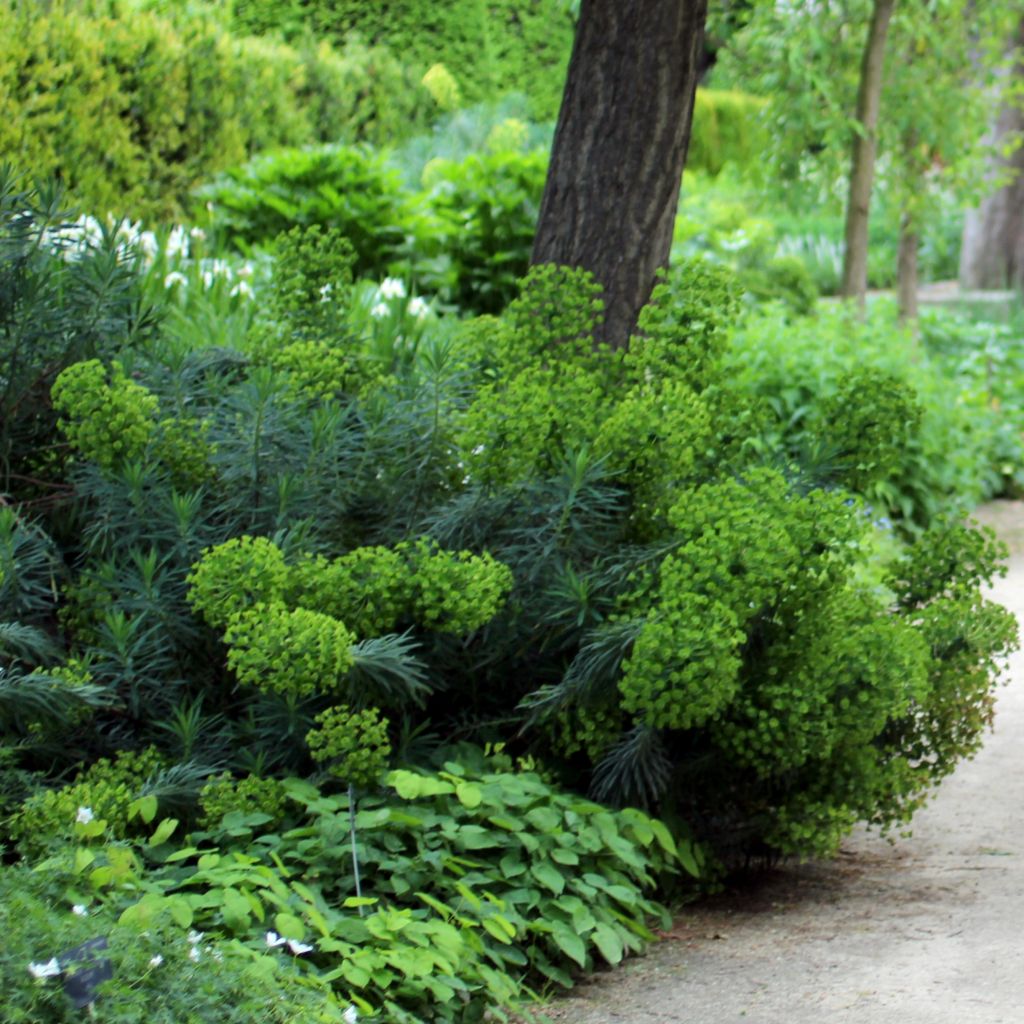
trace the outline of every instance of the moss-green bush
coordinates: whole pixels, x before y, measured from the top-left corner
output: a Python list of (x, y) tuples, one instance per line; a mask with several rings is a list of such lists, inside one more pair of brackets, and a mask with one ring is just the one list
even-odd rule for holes
[(307, 32), (339, 43), (353, 31), (373, 44), (384, 44), (422, 74), (439, 62), (451, 72), (467, 102), (478, 102), (515, 90), (529, 95), (534, 116), (552, 120), (557, 113), (573, 36), (573, 21), (566, 5), (558, 0), (462, 0), (441, 4), (409, 0), (374, 5), (351, 0), (278, 3), (273, 0), (242, 0), (233, 4), (235, 23), (246, 32), (280, 31), (293, 40)]
[(687, 157), (687, 170), (701, 171), (715, 177), (729, 162), (741, 169), (757, 163), (764, 151), (767, 130), (759, 116), (765, 105), (764, 99), (736, 91), (703, 89), (696, 90), (691, 137)]
[(6, 0), (0, 6), (0, 34), (7, 42), (0, 56), (0, 153), (20, 169), (42, 177), (59, 175), (74, 200), (96, 214), (168, 217), (179, 214), (191, 189), (213, 173), (268, 147), (338, 139), (379, 141), (428, 122), (436, 107), (427, 90), (411, 79), (390, 54), (352, 42), (339, 53), (323, 43), (296, 50), (272, 39), (234, 37), (208, 17), (166, 19), (163, 15), (123, 4), (116, 14), (92, 12), (85, 6), (61, 2), (43, 7)]

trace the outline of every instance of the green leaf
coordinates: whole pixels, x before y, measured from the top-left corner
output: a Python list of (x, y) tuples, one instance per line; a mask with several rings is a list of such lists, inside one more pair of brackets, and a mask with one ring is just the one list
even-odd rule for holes
[(275, 929), (282, 937), (300, 941), (304, 938), (306, 930), (304, 924), (301, 919), (292, 914), (284, 912), (276, 913), (274, 918), (275, 924)]
[(495, 815), (488, 818), (488, 822), (499, 828), (516, 833), (522, 832), (525, 826), (521, 819), (509, 816)]
[(80, 874), (94, 862), (96, 858), (96, 854), (90, 849), (83, 847), (79, 847), (75, 853), (74, 866), (73, 870), (75, 874)]
[(586, 946), (582, 938), (567, 926), (559, 922), (553, 927), (552, 936), (559, 949), (567, 956), (578, 964), (581, 968), (585, 968), (587, 964)]
[(491, 915), (483, 919), (482, 923), (485, 930), (496, 939), (504, 944), (510, 944), (515, 936), (515, 930), (514, 926), (500, 915)]
[(693, 845), (689, 841), (685, 841), (679, 844), (677, 852), (679, 861), (687, 872), (697, 879), (701, 876), (701, 871), (700, 866), (696, 857)]
[(371, 979), (370, 973), (363, 968), (355, 964), (350, 960), (347, 959), (342, 961), (340, 969), (343, 976), (349, 983), (358, 988), (365, 988), (369, 983)]
[(156, 815), (158, 807), (158, 802), (156, 796), (152, 795), (148, 795), (139, 798), (132, 802), (129, 809), (129, 819), (139, 816), (146, 825), (151, 824)]
[(461, 804), (468, 809), (472, 809), (478, 807), (482, 801), (482, 792), (479, 787), (470, 783), (458, 783), (455, 788), (456, 795)]
[(541, 862), (531, 866), (530, 871), (534, 878), (557, 896), (563, 892), (566, 882), (562, 874), (552, 864), (545, 862)]
[(622, 959), (624, 950), (622, 940), (616, 931), (609, 925), (603, 923), (597, 925), (590, 937), (608, 963), (614, 965), (619, 963)]
[(423, 796), (430, 796), (454, 793), (454, 788), (452, 784), (431, 776), (426, 776), (406, 770), (396, 770), (389, 773), (386, 780), (403, 799), (411, 800)]
[(179, 823), (178, 819), (170, 818), (161, 821), (157, 828), (148, 841), (148, 846), (152, 847), (160, 845), (168, 839), (176, 829)]
[(367, 907), (375, 905), (378, 901), (375, 897), (361, 897), (353, 896), (345, 899), (342, 905), (346, 908), (350, 908)]
[(512, 879), (524, 873), (527, 869), (527, 865), (514, 853), (508, 853), (503, 856), (499, 862), (499, 866), (503, 876), (507, 879)]
[(187, 900), (177, 898), (169, 900), (169, 909), (172, 919), (183, 929), (188, 928), (192, 925), (194, 918), (193, 909)]
[(567, 848), (557, 847), (550, 851), (551, 858), (558, 863), (565, 865), (572, 866), (579, 864), (579, 856), (573, 851)]

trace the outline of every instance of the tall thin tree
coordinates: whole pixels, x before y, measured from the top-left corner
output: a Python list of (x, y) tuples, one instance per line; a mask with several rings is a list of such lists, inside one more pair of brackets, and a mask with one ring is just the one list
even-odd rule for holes
[(880, 112), (886, 39), (896, 0), (875, 0), (861, 67), (856, 110), (857, 129), (854, 137), (849, 192), (846, 215), (844, 257), (841, 292), (844, 297), (853, 298), (863, 307), (867, 288), (868, 220), (876, 157), (878, 121)]

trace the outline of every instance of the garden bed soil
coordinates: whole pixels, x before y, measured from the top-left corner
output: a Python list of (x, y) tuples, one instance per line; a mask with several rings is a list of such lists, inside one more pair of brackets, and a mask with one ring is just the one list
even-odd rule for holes
[[(1000, 690), (995, 727), (980, 755), (957, 770), (913, 821), (913, 835), (889, 840), (863, 830), (848, 838), (834, 862), (785, 864), (744, 885), (679, 911), (670, 932), (646, 955), (593, 978), (544, 1011), (557, 1024), (844, 1024), (1016, 1024), (1024, 1012), (1024, 653), (1012, 657), (1007, 685)], [(1024, 502), (1004, 502), (982, 507), (977, 518), (993, 526), (1012, 548), (1009, 574), (994, 587), (991, 595), (1024, 619)]]

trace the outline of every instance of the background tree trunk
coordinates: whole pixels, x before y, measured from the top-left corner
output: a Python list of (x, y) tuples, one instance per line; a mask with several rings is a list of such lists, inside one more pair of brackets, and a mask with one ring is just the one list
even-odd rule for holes
[[(1024, 146), (1019, 146), (1011, 155), (995, 159), (994, 173), (998, 175), (1009, 173), (1012, 177), (1008, 184), (986, 197), (976, 209), (969, 210), (966, 216), (960, 258), (959, 275), (961, 287), (967, 289), (999, 289), (1011, 287), (1024, 291)], [(1003, 104), (993, 127), (989, 142), (999, 146), (1004, 145), (1015, 136), (1024, 138), (1024, 101), (1019, 97)], [(1012, 76), (1015, 83), (1024, 84), (1024, 19), (1022, 17), (1014, 43), (1016, 58)]]
[(861, 68), (856, 111), (856, 119), (863, 128), (854, 137), (849, 194), (846, 215), (843, 274), (840, 295), (857, 299), (859, 305), (863, 306), (867, 287), (868, 222), (876, 153), (876, 136), (880, 105), (886, 36), (896, 0), (875, 0)]
[(614, 347), (624, 347), (654, 284), (657, 270), (668, 262), (682, 172), (689, 142), (695, 89), (701, 60), (707, 0), (583, 0), (532, 253), (532, 263), (555, 263), (589, 269), (605, 288), (606, 315), (601, 340)]
[(901, 220), (898, 259), (898, 305), (900, 320), (905, 321), (917, 320), (918, 315), (918, 260), (919, 236), (909, 215), (905, 213)]

